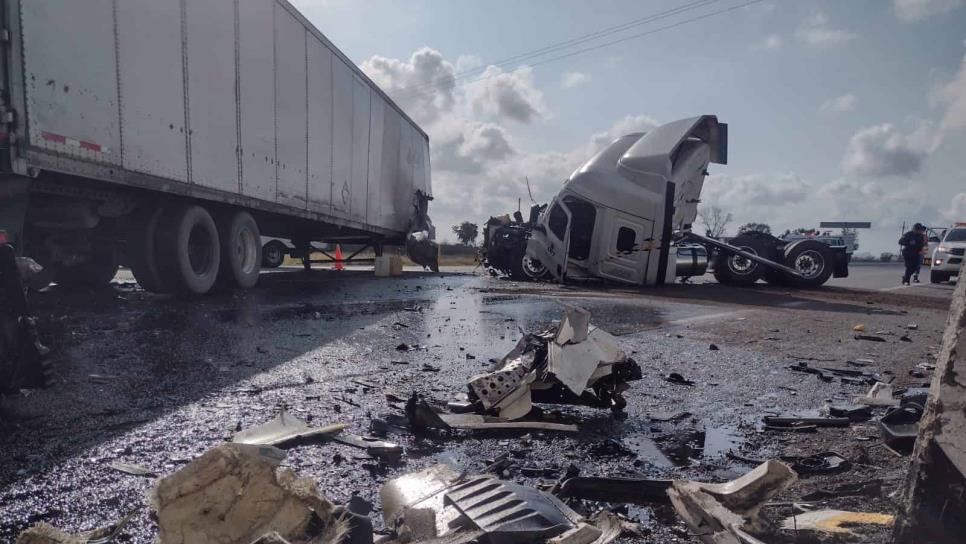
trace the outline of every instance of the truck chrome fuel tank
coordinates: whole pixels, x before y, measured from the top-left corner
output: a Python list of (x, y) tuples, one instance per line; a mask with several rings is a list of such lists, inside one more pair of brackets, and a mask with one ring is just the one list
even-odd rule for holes
[(698, 245), (678, 246), (676, 256), (676, 271), (675, 275), (679, 277), (691, 277), (704, 275), (708, 267), (708, 253), (705, 247)]

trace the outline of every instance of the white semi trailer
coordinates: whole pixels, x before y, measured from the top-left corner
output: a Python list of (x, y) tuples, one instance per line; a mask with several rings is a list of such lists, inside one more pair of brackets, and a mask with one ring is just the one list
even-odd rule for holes
[(0, 0), (2, 68), (0, 103), (0, 241), (13, 245), (19, 254), (35, 258), (63, 284), (106, 284), (121, 263), (130, 265), (139, 283), (150, 291), (195, 294), (205, 293), (217, 283), (244, 288), (255, 284), (261, 263), (260, 235), (288, 238), (306, 252), (311, 241), (369, 244), (381, 253), (383, 245), (408, 244), (415, 260), (434, 265), (435, 253), (417, 243), (431, 237), (432, 227), (425, 212), (431, 194), (428, 135), (286, 0)]

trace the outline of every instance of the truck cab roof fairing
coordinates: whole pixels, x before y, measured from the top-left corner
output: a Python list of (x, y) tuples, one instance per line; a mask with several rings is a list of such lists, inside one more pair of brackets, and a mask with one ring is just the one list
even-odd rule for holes
[[(639, 216), (650, 205), (654, 205), (663, 191), (665, 183), (672, 179), (673, 164), (681, 144), (688, 139), (700, 140), (708, 143), (711, 151), (711, 162), (725, 164), (727, 159), (727, 124), (718, 123), (716, 116), (706, 115), (681, 120), (662, 125), (646, 133), (633, 133), (615, 140), (575, 171), (565, 183), (562, 192), (567, 191), (604, 206)], [(641, 193), (640, 188), (645, 188), (652, 198), (647, 198)]]

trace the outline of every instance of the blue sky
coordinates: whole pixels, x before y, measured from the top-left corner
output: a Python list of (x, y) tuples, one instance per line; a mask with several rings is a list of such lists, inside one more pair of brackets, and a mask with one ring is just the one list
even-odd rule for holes
[[(822, 220), (870, 220), (875, 228), (861, 234), (862, 251), (893, 251), (902, 221), (943, 225), (966, 217), (966, 0), (768, 0), (692, 22), (683, 21), (742, 4), (748, 0), (596, 1), (424, 0), (420, 1), (294, 0), (295, 6), (406, 109), (431, 136), (435, 201), (431, 210), (440, 237), (453, 239), (449, 227), (462, 219), (481, 223), (491, 215), (515, 210), (520, 197), (527, 207), (527, 178), (538, 202), (550, 198), (570, 172), (611, 137), (697, 114), (715, 114), (730, 125), (730, 165), (713, 165), (702, 199), (705, 206), (718, 205), (735, 216), (730, 230), (747, 221), (769, 222), (775, 230), (815, 225)], [(502, 59), (676, 8), (686, 11), (551, 54), (492, 67)], [(555, 61), (548, 58), (647, 31), (651, 34)]]

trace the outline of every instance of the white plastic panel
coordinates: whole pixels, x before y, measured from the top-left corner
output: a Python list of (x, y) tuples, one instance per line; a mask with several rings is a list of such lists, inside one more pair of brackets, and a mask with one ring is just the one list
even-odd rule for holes
[(306, 63), (305, 27), (280, 5), (275, 5), (276, 44), (276, 130), (278, 169), (277, 202), (304, 208), (307, 194), (307, 173)]
[(207, 0), (203, 2), (186, 2), (187, 18), (188, 69), (191, 157), (191, 181), (200, 185), (237, 193), (239, 189), (237, 153), (237, 136), (235, 98), (235, 33), (233, 0)]
[[(82, 2), (74, 0), (31, 0), (21, 3), (25, 62), (24, 74), (26, 87), (29, 139), (31, 145), (79, 158), (120, 165), (120, 140), (112, 4), (111, 0), (93, 0)], [(78, 62), (75, 52), (84, 51), (84, 62)], [(72, 142), (60, 141), (70, 137)]]
[(351, 200), (351, 196), (353, 128), (353, 77), (348, 67), (338, 59), (334, 59), (333, 66), (334, 110), (333, 182), (334, 186), (332, 213), (339, 217), (347, 217)]
[[(180, 181), (187, 181), (187, 145), (185, 121), (180, 4), (178, 0), (152, 0), (148, 1), (118, 1), (117, 6), (121, 76), (121, 95), (124, 151), (123, 164), (126, 169), (165, 177)], [(77, 61), (77, 57), (71, 54), (70, 59)]]
[(350, 218), (362, 222), (366, 221), (367, 207), (368, 181), (369, 175), (368, 164), (370, 129), (370, 89), (360, 78), (353, 77), (353, 141), (352, 152)]
[(273, 16), (273, 1), (257, 0), (239, 1), (239, 20), (240, 90), (243, 194), (274, 202), (276, 195), (274, 85)]
[(394, 109), (386, 107), (384, 117), (384, 124), (382, 158), (382, 174), (380, 182), (380, 225), (391, 229), (396, 222), (397, 214), (401, 212), (401, 204), (397, 201), (396, 188), (400, 180), (399, 171), (401, 148), (401, 134), (402, 118)]
[(388, 106), (382, 98), (373, 92), (370, 113), (369, 162), (368, 166), (369, 178), (367, 204), (367, 223), (380, 225), (384, 223), (382, 212), (382, 187), (385, 183), (382, 174), (383, 136), (385, 123), (384, 122), (385, 112)]
[(333, 139), (332, 134), (333, 125), (332, 110), (333, 101), (332, 80), (333, 53), (314, 37), (310, 35), (308, 39), (308, 155), (309, 180), (308, 191), (308, 209), (323, 213), (331, 213), (331, 199), (333, 192), (332, 175), (333, 171), (332, 156)]

